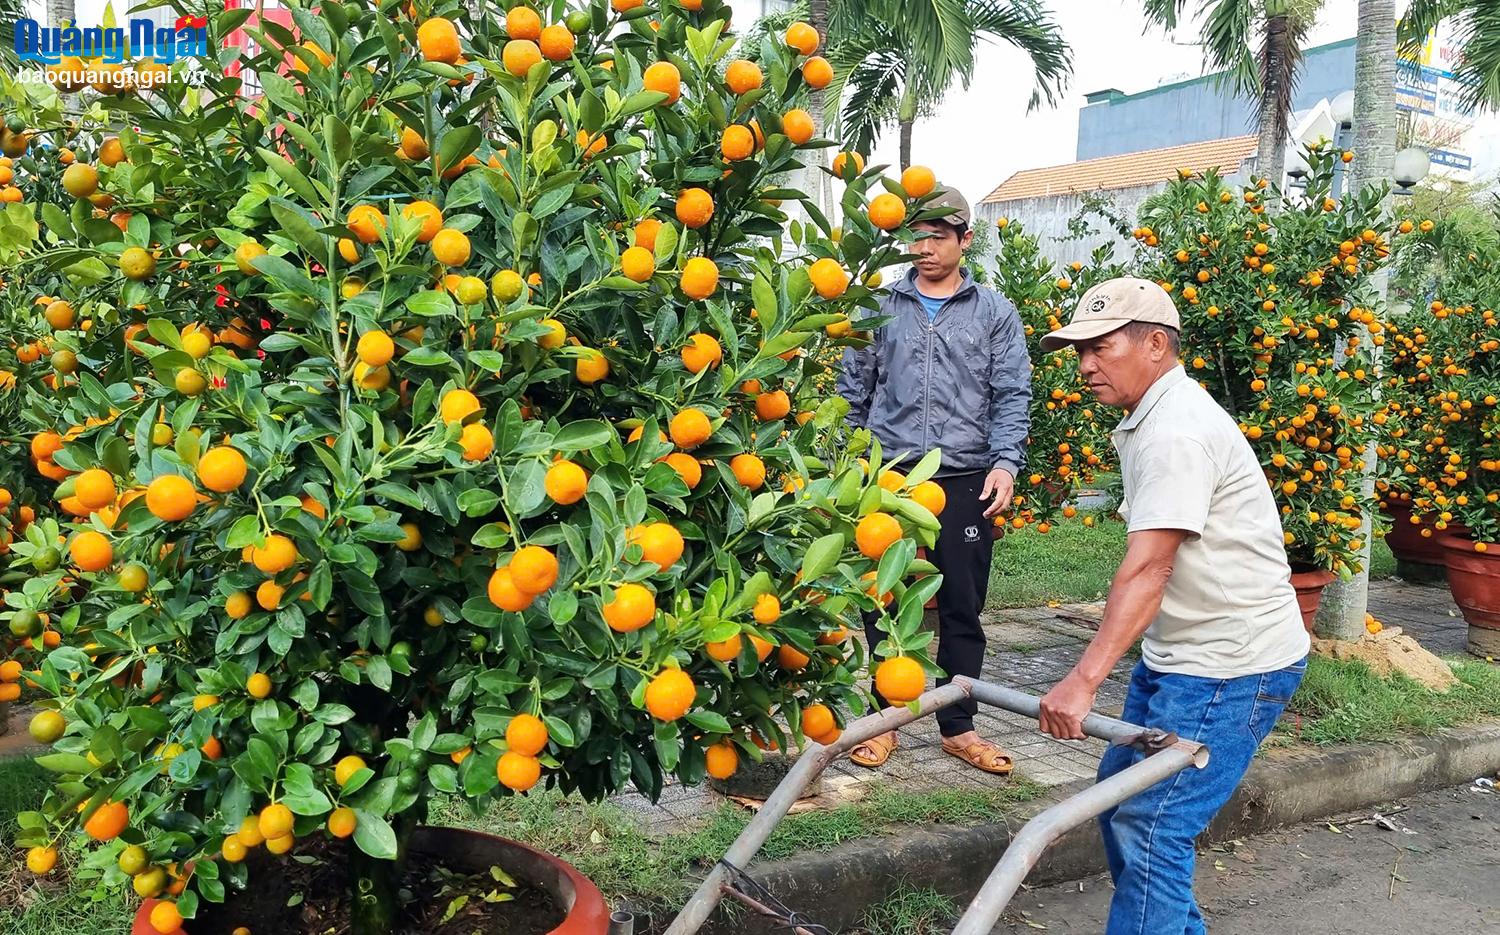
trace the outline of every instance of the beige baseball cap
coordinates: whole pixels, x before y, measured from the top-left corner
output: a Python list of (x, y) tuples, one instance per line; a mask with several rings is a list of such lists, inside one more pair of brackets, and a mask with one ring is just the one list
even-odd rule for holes
[(1040, 345), (1044, 351), (1055, 351), (1067, 345), (1100, 337), (1133, 322), (1147, 322), (1180, 331), (1180, 317), (1174, 302), (1166, 291), (1157, 283), (1139, 278), (1122, 277), (1098, 283), (1083, 294), (1069, 324), (1042, 337)]

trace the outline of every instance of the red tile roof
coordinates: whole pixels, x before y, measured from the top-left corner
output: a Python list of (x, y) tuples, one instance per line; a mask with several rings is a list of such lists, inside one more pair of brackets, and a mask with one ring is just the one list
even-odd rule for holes
[(1257, 139), (1253, 134), (1139, 152), (1098, 158), (1064, 165), (1018, 171), (983, 199), (982, 203), (1003, 202), (1026, 198), (1101, 190), (1131, 188), (1170, 179), (1180, 168), (1198, 172), (1217, 167), (1227, 175), (1238, 170), (1240, 164), (1256, 150)]

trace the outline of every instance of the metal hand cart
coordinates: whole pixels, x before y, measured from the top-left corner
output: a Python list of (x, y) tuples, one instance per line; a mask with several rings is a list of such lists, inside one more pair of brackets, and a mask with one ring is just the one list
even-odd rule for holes
[[(895, 706), (852, 722), (832, 746), (811, 743), (672, 922), (664, 935), (694, 935), (727, 895), (759, 914), (780, 919), (797, 935), (823, 935), (828, 930), (767, 904), (775, 899), (755, 885), (743, 872), (805, 789), (827, 766), (860, 744), (967, 698), (1022, 715), (1039, 718), (1040, 698), (1028, 693), (961, 676), (949, 684), (924, 693), (912, 708)], [(1186, 769), (1206, 766), (1210, 752), (1206, 746), (1166, 733), (1092, 713), (1083, 721), (1083, 731), (1089, 736), (1132, 747), (1149, 754), (1141, 762), (1042, 811), (1021, 828), (954, 928), (953, 935), (989, 935), (1019, 886), (1040, 859), (1045, 849), (1068, 831), (1092, 819), (1134, 795)]]

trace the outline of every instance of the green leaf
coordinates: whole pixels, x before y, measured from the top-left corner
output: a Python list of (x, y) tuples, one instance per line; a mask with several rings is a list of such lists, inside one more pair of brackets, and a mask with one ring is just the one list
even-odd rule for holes
[(328, 262), (328, 238), (318, 234), (311, 224), (288, 203), (280, 199), (273, 199), (270, 205), (271, 212), (284, 233), (289, 237), (309, 256), (326, 266)]
[(759, 357), (763, 359), (780, 355), (785, 352), (802, 346), (811, 336), (811, 332), (789, 331), (781, 334), (767, 342), (760, 352)]
[(804, 585), (810, 584), (834, 568), (843, 552), (846, 542), (844, 535), (835, 533), (821, 537), (807, 547), (801, 567), (801, 580)]
[(443, 135), (437, 153), (438, 166), (445, 170), (456, 165), (467, 156), (475, 151), (482, 140), (481, 130), (476, 124), (449, 128)]
[(257, 152), (270, 169), (279, 177), (311, 208), (325, 208), (323, 200), (305, 174), (292, 163), (278, 153), (265, 148), (257, 148)]
[(876, 579), (876, 593), (883, 594), (889, 591), (903, 578), (916, 554), (916, 543), (908, 538), (903, 538), (890, 545), (880, 559)]
[(921, 528), (935, 532), (941, 530), (941, 522), (927, 508), (916, 502), (908, 499), (899, 499), (896, 508), (896, 512), (914, 523)]
[(608, 424), (600, 420), (581, 420), (570, 423), (559, 430), (553, 439), (553, 448), (562, 451), (578, 451), (607, 445), (615, 434)]
[(260, 529), (258, 517), (252, 513), (239, 518), (230, 529), (225, 539), (225, 547), (230, 550), (238, 550), (256, 542), (260, 534)]
[(49, 771), (68, 774), (86, 774), (94, 771), (94, 765), (85, 757), (77, 754), (56, 753), (39, 756), (33, 759), (36, 764)]
[(709, 733), (727, 734), (731, 732), (731, 726), (722, 714), (714, 711), (690, 711), (685, 718), (694, 726)]
[(907, 476), (907, 487), (912, 487), (931, 478), (939, 468), (941, 463), (941, 448), (934, 448), (923, 457)]
[(669, 95), (659, 91), (640, 91), (631, 95), (620, 104), (620, 116), (629, 116), (643, 112), (666, 101)]
[(397, 842), (395, 833), (390, 825), (383, 817), (363, 809), (355, 809), (357, 821), (353, 837), (356, 844), (362, 852), (374, 858), (384, 860), (394, 860), (397, 855)]
[(446, 352), (435, 348), (422, 346), (414, 349), (406, 354), (402, 359), (402, 364), (419, 367), (430, 367), (445, 366), (453, 363), (453, 358)]
[(297, 793), (287, 793), (279, 800), (284, 804), (295, 814), (307, 816), (320, 816), (328, 813), (333, 807), (332, 803), (322, 791), (315, 789)]
[(406, 309), (415, 315), (425, 317), (434, 317), (438, 316), (453, 317), (456, 311), (456, 307), (453, 300), (446, 291), (434, 290), (422, 290), (409, 297), (405, 303)]
[(550, 715), (546, 715), (544, 721), (548, 730), (549, 737), (563, 747), (573, 747), (576, 743), (575, 735), (571, 726), (565, 721)]
[(776, 299), (776, 294), (768, 278), (763, 274), (757, 274), (753, 280), (751, 288), (752, 300), (757, 313), (757, 320), (765, 330), (773, 328), (778, 318), (778, 305)]
[(653, 250), (655, 260), (658, 266), (665, 265), (675, 257), (679, 241), (679, 235), (675, 225), (664, 222), (658, 231)]

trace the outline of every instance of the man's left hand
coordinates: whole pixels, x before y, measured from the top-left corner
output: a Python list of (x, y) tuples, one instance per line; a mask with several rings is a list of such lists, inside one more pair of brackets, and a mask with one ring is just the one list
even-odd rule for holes
[(1014, 486), (1014, 475), (1003, 467), (991, 469), (985, 480), (979, 498), (985, 500), (993, 497), (993, 501), (984, 511), (984, 517), (989, 518), (999, 513), (1010, 505)]
[(1059, 739), (1082, 741), (1086, 736), (1082, 729), (1082, 721), (1093, 710), (1097, 689), (1075, 671), (1072, 671), (1042, 698), (1040, 704), (1040, 730)]

